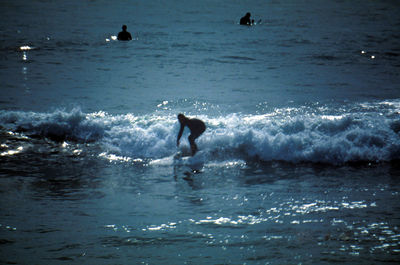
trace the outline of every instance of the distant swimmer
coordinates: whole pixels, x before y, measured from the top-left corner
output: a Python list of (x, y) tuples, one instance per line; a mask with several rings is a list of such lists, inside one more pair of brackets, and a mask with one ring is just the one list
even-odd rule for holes
[(117, 39), (121, 41), (125, 41), (132, 40), (132, 36), (131, 35), (127, 30), (127, 26), (125, 25), (122, 26), (122, 30), (123, 31), (119, 32)]
[(246, 25), (250, 26), (250, 25), (254, 24), (254, 20), (252, 20), (250, 19), (251, 15), (251, 14), (249, 11), (247, 14), (240, 19), (240, 25)]
[(190, 119), (183, 115), (184, 114), (178, 114), (178, 119), (181, 125), (180, 130), (178, 134), (177, 141), (177, 145), (179, 148), (180, 140), (180, 139), (183, 133), (185, 126), (186, 126), (190, 129), (191, 133), (189, 137), (188, 138), (190, 144), (192, 156), (194, 156), (198, 149), (196, 144), (195, 141), (206, 129), (204, 122), (198, 119), (192, 118), (194, 119)]

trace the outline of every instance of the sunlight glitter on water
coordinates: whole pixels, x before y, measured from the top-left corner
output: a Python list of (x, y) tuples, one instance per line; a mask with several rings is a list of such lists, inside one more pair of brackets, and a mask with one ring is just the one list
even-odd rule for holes
[[(8, 150), (1, 153), (0, 152), (0, 156), (10, 156), (15, 155), (20, 153), (25, 149), (21, 146), (19, 146), (19, 147), (13, 150)], [(6, 145), (2, 145), (1, 147), (6, 147)]]
[(27, 45), (24, 46), (21, 46), (20, 49), (22, 51), (30, 50), (34, 48)]
[(142, 229), (142, 231), (156, 231), (168, 229), (175, 229), (177, 224), (178, 223), (171, 222), (167, 224), (155, 225), (148, 226), (147, 228)]

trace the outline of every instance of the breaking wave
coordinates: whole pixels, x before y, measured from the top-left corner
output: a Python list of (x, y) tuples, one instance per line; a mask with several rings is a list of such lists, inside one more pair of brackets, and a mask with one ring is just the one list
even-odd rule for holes
[[(197, 141), (199, 147), (205, 155), (207, 160), (234, 159), (258, 159), (264, 161), (277, 161), (340, 164), (351, 162), (386, 162), (400, 159), (400, 101), (363, 104), (353, 108), (337, 110), (329, 109), (315, 111), (295, 109), (278, 109), (271, 113), (252, 115), (235, 113), (222, 117), (197, 116), (207, 124), (207, 130)], [(105, 153), (135, 159), (157, 159), (173, 155), (177, 152), (176, 138), (179, 127), (175, 114), (157, 114), (138, 116), (132, 114), (112, 115), (102, 112), (86, 114), (77, 109), (70, 111), (59, 110), (51, 113), (43, 113), (12, 111), (0, 111), (0, 125), (6, 130), (23, 133), (28, 136), (45, 137), (55, 141), (96, 142), (101, 145)], [(189, 133), (186, 129), (181, 144), (188, 145), (186, 138)]]

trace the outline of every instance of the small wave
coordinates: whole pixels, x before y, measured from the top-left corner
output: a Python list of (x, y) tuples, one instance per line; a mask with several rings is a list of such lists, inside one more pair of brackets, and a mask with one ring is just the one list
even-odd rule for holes
[(52, 113), (41, 113), (31, 112), (13, 111), (9, 112), (5, 111), (0, 111), (0, 118), (1, 126), (16, 132), (23, 132), (30, 136), (42, 137), (46, 137), (56, 141), (63, 141), (67, 140), (81, 142), (88, 142), (95, 141), (101, 138), (104, 134), (105, 129), (104, 122), (94, 119), (80, 111), (80, 109), (74, 109), (70, 112), (59, 110)]
[[(254, 159), (265, 161), (303, 162), (337, 164), (356, 162), (386, 162), (400, 159), (400, 104), (396, 101), (387, 101), (374, 104), (363, 104), (338, 110), (332, 107), (322, 107), (323, 111), (308, 111), (277, 109), (273, 112), (260, 115), (245, 115), (235, 113), (222, 117), (197, 116), (207, 123), (207, 131), (196, 141), (202, 152), (202, 159), (209, 161), (241, 160)], [(24, 132), (25, 135), (46, 137), (56, 141), (97, 142), (103, 146), (103, 157), (114, 156), (127, 158), (126, 161), (153, 159), (160, 159), (172, 156), (177, 152), (176, 141), (179, 125), (174, 115), (160, 115), (156, 114), (140, 116), (130, 114), (120, 115), (110, 115), (103, 112), (84, 114), (78, 108), (68, 112), (59, 110), (52, 113), (18, 112), (0, 111), (0, 126), (10, 130)], [(190, 132), (185, 130), (181, 145), (188, 145), (186, 138)]]
[(321, 54), (319, 55), (314, 55), (313, 58), (319, 60), (326, 61), (330, 61), (339, 60), (340, 58), (336, 56), (332, 55), (325, 54)]
[(223, 56), (220, 58), (229, 59), (237, 60), (246, 61), (255, 61), (256, 59), (254, 58), (242, 56)]

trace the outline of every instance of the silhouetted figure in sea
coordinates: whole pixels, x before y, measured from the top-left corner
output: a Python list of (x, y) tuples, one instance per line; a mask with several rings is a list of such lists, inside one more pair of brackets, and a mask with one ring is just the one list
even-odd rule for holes
[(190, 145), (192, 156), (196, 153), (198, 149), (194, 139), (196, 139), (205, 131), (206, 127), (203, 121), (194, 118), (190, 119), (183, 115), (184, 114), (178, 114), (178, 119), (181, 125), (180, 130), (178, 134), (177, 141), (177, 145), (179, 148), (180, 140), (180, 139), (183, 133), (185, 126), (186, 126), (190, 129), (191, 133), (188, 138)]
[(123, 31), (119, 32), (117, 39), (121, 41), (125, 41), (132, 40), (132, 36), (131, 35), (127, 30), (127, 26), (125, 25), (122, 26), (122, 30)]
[(251, 15), (251, 14), (249, 11), (247, 14), (240, 19), (240, 25), (246, 25), (250, 26), (250, 25), (254, 24), (254, 20), (252, 20), (250, 19)]

